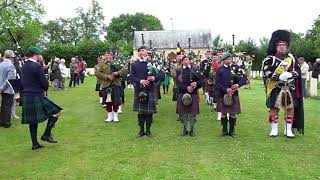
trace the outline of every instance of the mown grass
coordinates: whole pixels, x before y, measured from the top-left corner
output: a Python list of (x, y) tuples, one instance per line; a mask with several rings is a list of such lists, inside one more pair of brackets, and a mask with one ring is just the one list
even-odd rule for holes
[[(251, 90), (241, 89), (242, 114), (238, 117), (237, 131), (238, 137), (234, 139), (230, 137), (220, 138), (220, 124), (215, 119), (217, 114), (210, 111), (210, 107), (201, 100), (201, 114), (197, 116), (196, 137), (181, 137), (181, 124), (176, 121), (175, 108), (175, 102), (171, 102), (172, 94), (163, 95), (158, 107), (158, 113), (154, 116), (155, 121), (152, 127), (153, 137), (136, 138), (137, 130), (137, 115), (132, 111), (133, 89), (126, 89), (126, 103), (123, 109), (124, 113), (120, 117), (120, 123), (105, 123), (106, 113), (98, 103), (97, 95), (94, 90), (95, 84), (95, 78), (86, 78), (87, 82), (81, 86), (61, 92), (49, 92), (50, 98), (64, 109), (57, 125), (53, 132), (59, 143), (55, 145), (42, 142), (46, 147), (38, 151), (31, 151), (31, 143), (27, 126), (21, 125), (19, 120), (13, 120), (16, 127), (11, 129), (0, 128), (0, 179), (320, 179), (320, 145), (319, 131), (320, 123), (319, 119), (320, 107), (319, 100), (309, 99), (305, 100), (305, 110), (306, 124), (304, 136), (299, 135), (294, 139), (288, 139), (282, 136), (275, 138), (268, 138), (269, 128), (267, 117), (267, 110), (264, 105), (265, 96), (261, 81), (254, 80)], [(39, 128), (38, 137), (44, 131), (45, 122)], [(280, 132), (283, 132), (283, 121), (281, 121)]]

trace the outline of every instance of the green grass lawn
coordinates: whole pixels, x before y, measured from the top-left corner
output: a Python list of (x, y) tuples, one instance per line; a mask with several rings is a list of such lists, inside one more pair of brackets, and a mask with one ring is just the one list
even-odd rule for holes
[[(237, 132), (238, 137), (234, 139), (230, 137), (220, 137), (220, 124), (215, 119), (217, 114), (210, 111), (210, 107), (201, 100), (201, 114), (197, 116), (196, 137), (184, 137), (180, 136), (182, 128), (180, 123), (176, 121), (175, 108), (175, 102), (171, 101), (172, 93), (162, 96), (152, 128), (153, 138), (135, 138), (138, 130), (136, 113), (132, 112), (133, 89), (126, 89), (126, 103), (123, 109), (125, 113), (121, 114), (119, 123), (105, 123), (106, 113), (99, 104), (97, 94), (94, 90), (95, 84), (95, 78), (87, 78), (84, 85), (61, 92), (49, 92), (50, 98), (64, 109), (53, 132), (59, 143), (55, 145), (41, 142), (46, 147), (38, 151), (32, 151), (28, 126), (20, 124), (20, 120), (12, 120), (16, 128), (10, 129), (0, 128), (0, 179), (320, 179), (320, 121), (319, 117), (320, 107), (320, 100), (309, 99), (305, 100), (305, 136), (298, 135), (296, 139), (288, 139), (281, 135), (276, 138), (268, 138), (269, 131), (270, 131), (265, 103), (264, 88), (261, 81), (254, 81), (251, 90), (241, 89), (242, 114), (238, 117)], [(40, 138), (46, 123), (42, 123), (38, 131), (38, 137)], [(280, 131), (282, 135), (284, 127), (283, 119), (281, 115)], [(21, 111), (19, 107), (19, 117)]]

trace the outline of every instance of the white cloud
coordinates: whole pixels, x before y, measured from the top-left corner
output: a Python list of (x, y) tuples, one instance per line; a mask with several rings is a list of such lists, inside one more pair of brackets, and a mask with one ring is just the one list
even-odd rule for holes
[[(269, 38), (274, 30), (281, 29), (290, 29), (296, 32), (304, 32), (311, 27), (313, 21), (320, 13), (320, 0), (294, 0), (290, 1), (272, 0), (265, 0), (261, 1), (253, 0), (222, 0), (224, 1), (208, 0), (184, 1), (178, 0), (111, 0), (98, 0), (103, 8), (106, 19), (106, 23), (110, 22), (112, 17), (117, 16), (123, 13), (128, 13), (132, 14), (137, 12), (141, 12), (151, 14), (157, 17), (162, 21), (164, 28), (170, 30), (172, 26), (170, 18), (173, 18), (173, 28), (181, 30), (184, 29), (211, 29), (213, 36), (221, 34), (224, 40), (230, 42), (232, 38), (231, 34), (235, 34), (236, 41), (242, 39), (246, 39), (250, 37), (256, 40), (264, 36)], [(44, 18), (45, 21), (60, 17), (70, 17), (75, 16), (75, 8), (80, 6), (86, 9), (90, 4), (91, 0), (41, 0), (47, 12)]]

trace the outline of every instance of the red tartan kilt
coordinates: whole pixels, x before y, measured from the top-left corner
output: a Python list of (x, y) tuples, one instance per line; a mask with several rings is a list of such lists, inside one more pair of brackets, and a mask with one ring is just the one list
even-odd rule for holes
[(209, 97), (215, 97), (216, 96), (215, 93), (215, 86), (213, 85), (209, 85), (208, 89), (209, 95)]
[(200, 112), (199, 109), (199, 99), (200, 101), (199, 93), (190, 95), (192, 96), (192, 105), (185, 107), (187, 106), (184, 106), (182, 101), (183, 93), (178, 93), (177, 102), (176, 112), (177, 114), (186, 113), (198, 114)]
[(218, 112), (222, 112), (224, 114), (230, 113), (231, 114), (240, 114), (241, 112), (240, 103), (240, 99), (238, 95), (233, 95), (233, 105), (229, 106), (225, 106), (223, 102), (223, 98), (219, 98), (218, 101), (216, 111)]

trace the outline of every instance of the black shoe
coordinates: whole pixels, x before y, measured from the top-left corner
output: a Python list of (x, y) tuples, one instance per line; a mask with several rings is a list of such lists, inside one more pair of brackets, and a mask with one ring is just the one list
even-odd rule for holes
[(223, 117), (225, 118), (221, 118), (222, 132), (221, 136), (224, 137), (229, 135), (228, 130), (227, 126), (228, 128), (227, 122), (228, 124), (228, 120), (227, 117)]
[(221, 136), (224, 137), (229, 135), (229, 133), (225, 131), (222, 131)]
[(194, 131), (192, 130), (190, 130), (189, 135), (192, 137), (196, 136), (195, 135)]
[(146, 136), (151, 137), (152, 136), (151, 131), (147, 131), (146, 134)]
[(236, 138), (236, 134), (233, 130), (233, 132), (230, 132), (229, 135), (230, 136), (234, 138)]
[(185, 127), (183, 130), (182, 136), (184, 136), (188, 135), (188, 132)]
[(38, 144), (37, 145), (33, 145), (32, 148), (32, 150), (40, 149), (41, 148), (45, 147), (45, 146)]
[(143, 137), (145, 134), (145, 132), (141, 131), (138, 133), (138, 137)]
[(0, 126), (3, 126), (5, 128), (13, 128), (13, 126), (10, 122), (10, 124), (5, 123), (1, 123)]
[(46, 141), (50, 143), (58, 143), (52, 136), (46, 137), (47, 136), (42, 136), (41, 139), (42, 141)]

